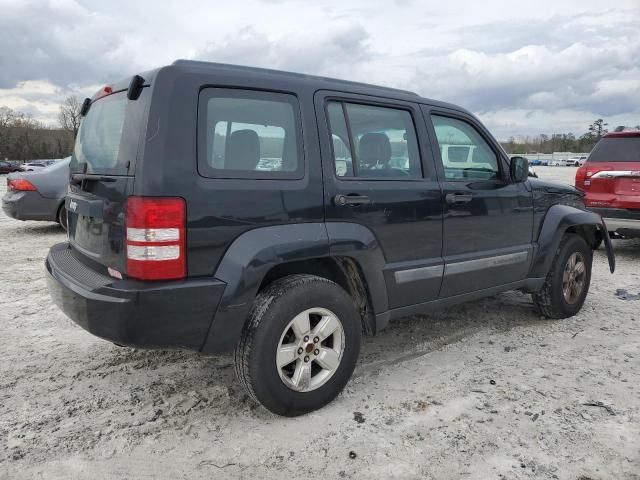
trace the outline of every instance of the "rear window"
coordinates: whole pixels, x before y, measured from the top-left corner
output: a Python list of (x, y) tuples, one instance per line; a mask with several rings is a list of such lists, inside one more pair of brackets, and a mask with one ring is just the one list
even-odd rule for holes
[(71, 171), (88, 173), (119, 175), (132, 174), (138, 149), (138, 141), (140, 137), (148, 92), (149, 88), (144, 88), (137, 100), (127, 100), (126, 91), (115, 93), (94, 101), (87, 114), (82, 120), (77, 136), (71, 162)]
[(640, 137), (608, 137), (600, 140), (596, 145), (588, 158), (587, 162), (640, 162)]
[(202, 91), (199, 102), (198, 167), (200, 174), (206, 177), (221, 178), (259, 178), (291, 179), (302, 178), (304, 168), (300, 130), (299, 110), (296, 96), (288, 94), (267, 92), (208, 88)]

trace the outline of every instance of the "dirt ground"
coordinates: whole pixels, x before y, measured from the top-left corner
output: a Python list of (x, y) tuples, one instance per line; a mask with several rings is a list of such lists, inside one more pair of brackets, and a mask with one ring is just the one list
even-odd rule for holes
[[(248, 399), (234, 377), (231, 357), (121, 348), (89, 335), (66, 318), (50, 301), (45, 286), (43, 260), (50, 245), (66, 238), (55, 224), (15, 221), (0, 213), (0, 478), (107, 479), (281, 478), (568, 479), (640, 479), (640, 299), (622, 299), (619, 290), (640, 294), (640, 240), (614, 241), (619, 269), (611, 276), (603, 250), (595, 253), (591, 290), (581, 314), (564, 321), (547, 321), (535, 315), (530, 296), (515, 292), (418, 317), (393, 322), (382, 334), (365, 340), (355, 376), (337, 400), (320, 411), (294, 419), (275, 417)], [(571, 181), (575, 170), (567, 167), (534, 167), (541, 177)]]

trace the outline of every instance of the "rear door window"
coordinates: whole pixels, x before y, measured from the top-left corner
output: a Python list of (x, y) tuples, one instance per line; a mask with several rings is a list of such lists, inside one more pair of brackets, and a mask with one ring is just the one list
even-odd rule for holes
[(296, 97), (290, 94), (209, 88), (202, 91), (198, 108), (200, 113), (198, 169), (202, 176), (217, 178), (280, 178), (285, 179), (302, 178), (304, 167), (298, 103)]
[(387, 179), (399, 179), (422, 178), (423, 174), (416, 132), (411, 113), (403, 109), (333, 101), (328, 103), (327, 111), (333, 142), (335, 169), (337, 177), (349, 177)]
[(76, 139), (71, 162), (71, 171), (101, 174), (120, 175), (132, 174), (137, 154), (139, 139), (144, 128), (143, 119), (146, 114), (146, 108), (149, 92), (149, 88), (143, 88), (138, 100), (127, 100), (126, 91), (118, 92), (93, 101), (89, 110), (82, 120)]
[(587, 162), (640, 162), (640, 136), (636, 137), (610, 137), (602, 138), (595, 146), (588, 158)]

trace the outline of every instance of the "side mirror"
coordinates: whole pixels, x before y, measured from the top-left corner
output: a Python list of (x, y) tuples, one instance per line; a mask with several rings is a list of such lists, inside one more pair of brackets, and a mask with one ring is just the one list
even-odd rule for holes
[(529, 176), (529, 164), (528, 160), (524, 157), (517, 156), (511, 158), (510, 167), (510, 175), (512, 180), (517, 183), (521, 183), (526, 181)]

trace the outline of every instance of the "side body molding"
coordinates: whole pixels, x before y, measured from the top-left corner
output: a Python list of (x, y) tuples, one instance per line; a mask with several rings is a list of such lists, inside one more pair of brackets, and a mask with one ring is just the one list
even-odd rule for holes
[(579, 226), (592, 226), (600, 231), (606, 247), (610, 269), (612, 273), (615, 269), (615, 257), (607, 229), (602, 219), (598, 214), (566, 205), (555, 205), (550, 207), (544, 218), (537, 241), (537, 246), (529, 277), (545, 277), (548, 272), (562, 238), (568, 228)]
[(329, 256), (329, 246), (326, 228), (323, 223), (302, 223), (258, 228), (246, 232), (238, 237), (230, 246), (217, 268), (215, 277), (227, 284), (201, 351), (206, 352), (228, 351), (239, 339), (248, 314), (263, 278), (271, 268), (282, 263)]

